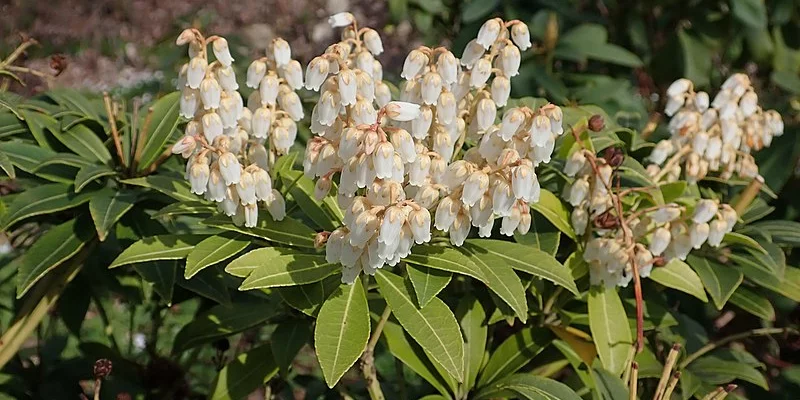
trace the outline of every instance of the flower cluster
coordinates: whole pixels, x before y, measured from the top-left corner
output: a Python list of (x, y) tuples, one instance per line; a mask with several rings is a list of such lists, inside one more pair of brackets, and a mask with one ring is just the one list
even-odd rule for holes
[(725, 234), (731, 232), (737, 220), (737, 213), (731, 206), (708, 199), (700, 199), (693, 208), (673, 203), (648, 208), (625, 210), (619, 200), (620, 192), (614, 192), (612, 184), (614, 171), (607, 161), (585, 150), (577, 150), (569, 158), (565, 166), (565, 173), (576, 180), (565, 188), (564, 198), (574, 207), (571, 216), (571, 224), (578, 235), (585, 235), (588, 239), (583, 256), (589, 264), (591, 284), (627, 286), (633, 277), (633, 268), (637, 268), (641, 278), (648, 277), (654, 264), (660, 264), (675, 259), (685, 260), (692, 249), (698, 249), (706, 243), (713, 247), (719, 246)]
[(647, 170), (657, 180), (674, 181), (680, 179), (682, 171), (686, 181), (693, 182), (702, 179), (710, 172), (718, 173), (721, 178), (728, 179), (735, 173), (743, 177), (753, 178), (758, 175), (758, 168), (751, 153), (769, 146), (774, 136), (782, 136), (784, 126), (780, 114), (773, 110), (763, 110), (758, 104), (758, 98), (746, 74), (734, 74), (724, 82), (719, 93), (711, 101), (707, 92), (695, 92), (691, 80), (680, 79), (671, 84), (667, 91), (668, 98), (665, 113), (672, 118), (669, 123), (670, 138), (659, 142), (649, 157), (652, 163)]
[[(186, 125), (185, 134), (173, 147), (172, 152), (187, 158), (186, 177), (190, 182), (192, 192), (217, 203), (220, 211), (231, 217), (236, 224), (254, 227), (258, 220), (258, 202), (263, 202), (274, 219), (279, 220), (285, 216), (285, 204), (282, 195), (272, 187), (272, 180), (267, 171), (277, 155), (285, 153), (294, 142), (297, 128), (294, 122), (302, 118), (303, 114), (299, 99), (293, 90), (303, 81), (299, 63), (292, 61), (289, 44), (278, 38), (272, 44), (271, 57), (256, 61), (261, 66), (251, 67), (252, 74), (248, 71), (248, 86), (259, 88), (248, 100), (249, 107), (245, 108), (232, 65), (233, 61), (226, 39), (218, 36), (204, 37), (197, 29), (186, 29), (177, 39), (177, 45), (188, 45), (190, 61), (181, 68), (177, 89), (181, 91), (180, 114), (190, 120)], [(215, 60), (209, 64), (208, 45), (211, 45)], [(267, 65), (274, 67), (267, 72)]]

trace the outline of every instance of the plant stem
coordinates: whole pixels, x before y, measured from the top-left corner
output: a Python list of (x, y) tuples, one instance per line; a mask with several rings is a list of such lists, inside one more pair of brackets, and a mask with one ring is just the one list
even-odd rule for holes
[(98, 378), (95, 381), (94, 390), (94, 394), (93, 399), (96, 400), (100, 400), (100, 392), (102, 383), (102, 379)]
[(371, 400), (384, 400), (385, 398), (380, 387), (380, 384), (377, 378), (377, 372), (374, 363), (374, 350), (381, 335), (383, 329), (391, 314), (391, 310), (387, 303), (382, 315), (375, 328), (372, 334), (365, 350), (361, 357), (361, 361), (360, 366), (362, 374), (367, 384), (367, 389)]
[(111, 130), (112, 137), (115, 147), (116, 152), (122, 166), (126, 166), (123, 151), (119, 134), (117, 127), (116, 121), (116, 117), (113, 111), (112, 103), (108, 92), (104, 92), (103, 95), (104, 105)]
[(752, 179), (748, 185), (743, 191), (733, 205), (734, 210), (736, 211), (737, 215), (741, 216), (748, 207), (756, 197), (760, 191), (763, 185), (764, 181), (761, 176), (757, 176)]
[(654, 182), (657, 182), (667, 174), (675, 164), (679, 162), (682, 157), (687, 154), (691, 151), (691, 146), (687, 145), (683, 147), (667, 161), (663, 167), (659, 172), (653, 179)]
[(683, 369), (700, 357), (714, 350), (719, 347), (734, 341), (747, 338), (753, 336), (767, 336), (777, 334), (785, 334), (787, 333), (798, 334), (798, 331), (792, 328), (785, 327), (787, 328), (761, 328), (749, 330), (741, 333), (732, 335), (709, 343), (688, 356), (684, 361), (679, 364), (679, 369)]

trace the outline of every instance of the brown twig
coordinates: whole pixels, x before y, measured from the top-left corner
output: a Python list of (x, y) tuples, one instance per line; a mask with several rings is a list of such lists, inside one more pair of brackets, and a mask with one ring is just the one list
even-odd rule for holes
[(137, 141), (134, 155), (133, 160), (133, 170), (135, 171), (138, 167), (141, 158), (141, 154), (143, 150), (145, 144), (148, 138), (148, 130), (152, 120), (154, 110), (151, 106), (149, 109), (143, 125), (139, 132), (137, 136)]
[(385, 398), (377, 378), (377, 372), (374, 363), (374, 350), (381, 335), (383, 329), (391, 314), (391, 310), (387, 303), (382, 315), (375, 328), (372, 334), (364, 352), (361, 357), (360, 369), (367, 384), (367, 389), (371, 400), (383, 400)]
[(122, 166), (126, 165), (120, 138), (116, 123), (116, 117), (113, 111), (112, 103), (108, 92), (104, 92), (103, 95), (104, 104), (107, 115), (116, 152)]
[(764, 183), (764, 179), (759, 175), (752, 179), (746, 188), (742, 192), (739, 197), (733, 205), (734, 210), (736, 211), (737, 215), (742, 215), (756, 197), (760, 191)]

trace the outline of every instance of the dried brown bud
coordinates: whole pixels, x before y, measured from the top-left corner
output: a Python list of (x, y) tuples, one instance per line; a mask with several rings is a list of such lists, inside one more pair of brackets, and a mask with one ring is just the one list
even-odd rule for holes
[(591, 131), (596, 132), (602, 131), (605, 127), (605, 125), (603, 117), (599, 115), (595, 114), (595, 115), (591, 116), (588, 122), (588, 127)]
[(320, 249), (324, 247), (326, 244), (331, 233), (331, 232), (324, 231), (319, 233), (315, 236), (314, 242), (314, 246), (316, 249)]
[(603, 157), (608, 164), (613, 168), (616, 168), (617, 166), (621, 165), (624, 160), (624, 154), (622, 150), (618, 148), (614, 147), (608, 147), (604, 152)]
[(54, 76), (58, 76), (68, 67), (68, 62), (65, 56), (61, 54), (55, 54), (50, 57), (50, 68), (55, 71)]
[(132, 396), (128, 393), (127, 392), (123, 392), (118, 394), (117, 393), (116, 400), (132, 400)]
[(665, 265), (666, 264), (666, 260), (662, 256), (658, 256), (653, 259), (653, 266), (656, 267), (661, 267)]
[(106, 377), (111, 374), (112, 370), (112, 362), (108, 359), (98, 359), (94, 365), (93, 372), (95, 379), (102, 379)]
[(594, 223), (597, 228), (604, 229), (612, 229), (617, 227), (619, 222), (618, 218), (614, 215), (609, 210), (599, 215), (594, 219)]

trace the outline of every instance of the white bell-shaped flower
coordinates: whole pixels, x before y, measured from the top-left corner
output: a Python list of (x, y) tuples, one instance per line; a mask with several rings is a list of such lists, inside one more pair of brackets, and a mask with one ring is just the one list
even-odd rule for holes
[(260, 60), (254, 60), (249, 66), (246, 73), (246, 86), (253, 89), (258, 88), (261, 81), (264, 77), (266, 73), (267, 69), (266, 63)]
[(520, 50), (524, 51), (532, 46), (530, 37), (530, 33), (527, 25), (521, 22), (512, 25), (511, 32), (511, 38), (514, 43)]
[(485, 49), (489, 49), (492, 45), (498, 38), (502, 28), (501, 24), (499, 20), (495, 18), (487, 21), (482, 25), (477, 35), (476, 42), (480, 45)]
[(349, 26), (355, 22), (355, 18), (352, 13), (346, 12), (340, 12), (329, 17), (328, 22), (332, 28), (336, 28)]
[(428, 56), (421, 51), (416, 49), (411, 51), (405, 59), (401, 75), (405, 79), (410, 80), (417, 76), (423, 68), (429, 61)]
[(212, 50), (215, 56), (220, 63), (225, 66), (230, 66), (234, 60), (231, 55), (228, 44), (227, 40), (221, 37), (217, 37), (212, 43)]
[(377, 31), (369, 28), (365, 30), (363, 35), (364, 43), (367, 48), (372, 54), (376, 55), (380, 55), (384, 50), (381, 38)]

